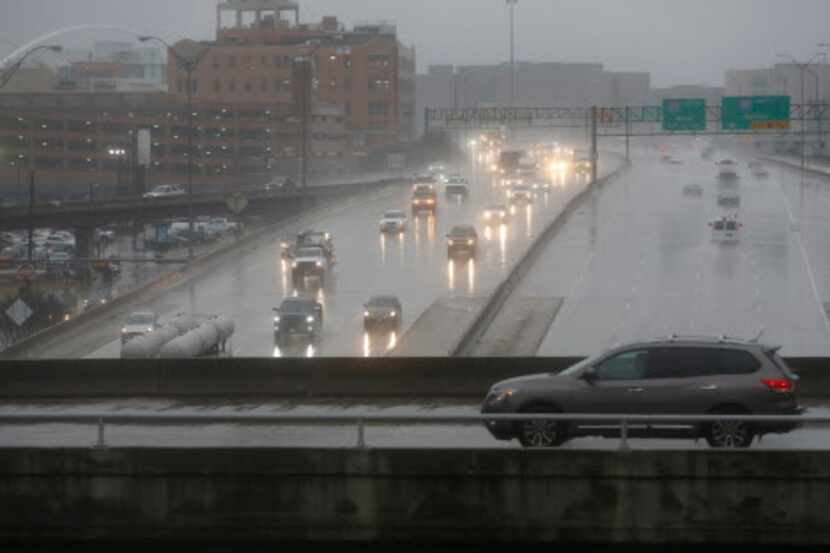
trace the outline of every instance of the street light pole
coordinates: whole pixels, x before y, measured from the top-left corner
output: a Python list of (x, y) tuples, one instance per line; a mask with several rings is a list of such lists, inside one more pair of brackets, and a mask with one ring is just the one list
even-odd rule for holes
[(193, 74), (210, 49), (209, 47), (204, 47), (195, 58), (184, 58), (168, 43), (159, 37), (151, 36), (143, 36), (138, 39), (142, 42), (155, 41), (163, 44), (174, 57), (181, 68), (185, 71), (187, 76), (186, 89), (188, 120), (187, 156), (186, 172), (187, 178), (188, 216), (189, 239), (188, 244), (188, 261), (192, 261), (193, 255), (192, 241), (194, 234), (193, 195), (192, 187), (194, 119), (193, 110)]
[(515, 60), (515, 7), (519, 0), (506, 0), (509, 7), (510, 29), (510, 73), (511, 77), (510, 86), (510, 106), (511, 108), (515, 107), (516, 79)]

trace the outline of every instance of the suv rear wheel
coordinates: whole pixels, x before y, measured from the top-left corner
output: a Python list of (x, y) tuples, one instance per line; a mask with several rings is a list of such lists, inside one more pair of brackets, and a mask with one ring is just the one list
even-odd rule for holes
[[(755, 436), (755, 431), (750, 423), (739, 421), (724, 420), (710, 423), (706, 425), (704, 435), (709, 446), (713, 448), (727, 449), (741, 449), (750, 447)], [(721, 414), (742, 415), (749, 414), (745, 409), (734, 407), (716, 409), (710, 414)]]
[[(544, 448), (557, 447), (566, 441), (566, 426), (561, 422), (542, 420), (525, 420), (517, 423), (517, 436), (522, 446), (526, 448)], [(561, 409), (551, 405), (535, 405), (523, 409), (520, 413), (539, 413), (550, 414), (561, 413)]]

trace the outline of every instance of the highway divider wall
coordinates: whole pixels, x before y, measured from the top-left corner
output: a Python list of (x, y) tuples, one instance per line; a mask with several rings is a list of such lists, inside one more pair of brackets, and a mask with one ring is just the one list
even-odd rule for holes
[[(493, 383), (506, 379), (536, 373), (556, 373), (578, 362), (581, 358), (375, 358), (257, 359), (208, 358), (172, 360), (42, 360), (0, 361), (0, 399), (38, 400), (72, 398), (112, 398), (151, 397), (199, 399), (206, 398), (278, 398), (282, 399), (383, 398), (417, 399), (436, 398), (482, 400)], [(801, 377), (797, 387), (802, 398), (830, 398), (830, 360), (823, 358), (794, 358), (786, 360)]]
[(587, 450), (455, 449), (173, 449), (42, 449), (0, 448), (0, 503), (10, 508), (0, 509), (0, 543), (7, 545), (83, 545), (132, 546), (139, 540), (174, 543), (179, 547), (202, 542), (210, 549), (239, 543), (344, 545), (369, 542), (395, 544), (443, 544), (503, 545), (508, 549), (528, 543), (705, 545), (753, 543), (753, 547), (830, 545), (830, 451), (780, 451), (636, 450), (627, 452)]
[(510, 296), (544, 251), (545, 247), (561, 228), (573, 211), (581, 205), (584, 200), (611, 180), (618, 177), (630, 167), (630, 163), (617, 154), (609, 154), (621, 158), (621, 167), (587, 186), (570, 200), (539, 235), (531, 243), (524, 254), (515, 264), (505, 280), (500, 283), (492, 293), (468, 328), (462, 332), (456, 345), (452, 349), (449, 355), (458, 356), (467, 355), (476, 342), (485, 332)]
[[(115, 298), (105, 305), (80, 314), (68, 321), (63, 321), (34, 334), (16, 343), (0, 352), (0, 359), (14, 359), (22, 357), (48, 341), (68, 333), (86, 323), (104, 319), (120, 307), (129, 304), (150, 293), (168, 291), (171, 287), (181, 285), (202, 274), (231, 252), (236, 253), (255, 246), (265, 237), (305, 215), (305, 212), (288, 216), (274, 223), (267, 225), (202, 255), (195, 257), (187, 269), (168, 273)], [(369, 183), (358, 183), (345, 186), (342, 194), (315, 198), (303, 198), (304, 201), (312, 200), (312, 207), (317, 204), (328, 205), (342, 198), (372, 191), (396, 183), (405, 182), (401, 180), (385, 180)]]

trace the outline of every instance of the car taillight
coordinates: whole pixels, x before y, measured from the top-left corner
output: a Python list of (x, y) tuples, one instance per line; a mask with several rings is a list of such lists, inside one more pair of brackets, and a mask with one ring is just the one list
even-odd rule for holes
[(785, 393), (792, 392), (794, 388), (794, 383), (789, 379), (763, 379), (762, 382), (772, 391), (780, 393)]

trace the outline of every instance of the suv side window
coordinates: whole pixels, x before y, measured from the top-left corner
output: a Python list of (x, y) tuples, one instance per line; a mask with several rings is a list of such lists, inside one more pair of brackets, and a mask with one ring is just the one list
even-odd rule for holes
[(648, 378), (653, 379), (682, 378), (692, 378), (704, 376), (711, 373), (710, 367), (711, 363), (710, 356), (706, 353), (710, 350), (703, 348), (676, 347), (672, 348), (656, 348), (650, 352), (648, 368)]
[(597, 380), (604, 381), (627, 380), (639, 380), (645, 378), (648, 358), (649, 354), (649, 350), (633, 350), (621, 353), (607, 359), (595, 366), (595, 372), (597, 376)]
[(716, 349), (711, 349), (709, 353), (711, 357), (710, 366), (710, 374), (725, 375), (743, 375), (755, 373), (760, 369), (761, 365), (760, 361), (753, 355), (749, 352), (743, 350), (733, 349), (718, 348)]

